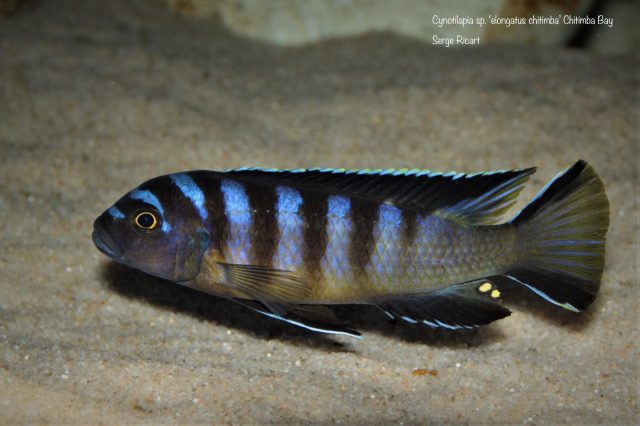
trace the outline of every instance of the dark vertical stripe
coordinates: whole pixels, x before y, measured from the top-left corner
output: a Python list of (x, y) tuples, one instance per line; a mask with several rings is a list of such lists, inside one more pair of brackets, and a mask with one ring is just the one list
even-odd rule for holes
[(375, 243), (375, 239), (373, 233), (373, 229), (377, 216), (378, 209), (374, 203), (352, 198), (351, 201), (351, 213), (354, 226), (350, 236), (349, 249), (349, 259), (354, 272), (354, 279), (359, 274), (366, 275), (366, 267), (370, 260)]
[(189, 174), (202, 190), (204, 192), (205, 200), (204, 206), (208, 214), (207, 229), (212, 238), (212, 248), (218, 252), (221, 256), (226, 252), (229, 233), (229, 221), (225, 213), (225, 209), (224, 198), (221, 189), (221, 182), (220, 175), (216, 173), (204, 172), (191, 172)]
[(302, 194), (304, 201), (302, 208), (302, 214), (305, 225), (303, 236), (304, 241), (303, 254), (303, 261), (309, 274), (313, 277), (314, 281), (318, 281), (323, 278), (322, 273), (321, 260), (326, 250), (328, 241), (327, 228), (328, 200), (328, 195), (315, 192), (304, 191)]
[(280, 237), (276, 215), (276, 211), (277, 195), (275, 191), (275, 186), (267, 185), (246, 184), (245, 187), (251, 209), (255, 212), (250, 233), (250, 258), (253, 263), (259, 265), (272, 267), (274, 254), (277, 248), (278, 242)]
[[(418, 231), (417, 222), (417, 212), (413, 210), (402, 209), (402, 218), (404, 226), (402, 228), (402, 233), (400, 243), (402, 247), (401, 251), (403, 260), (400, 264), (401, 265), (398, 271), (398, 275), (405, 276), (412, 262), (415, 262), (415, 255), (411, 255), (412, 251), (411, 251)], [(413, 277), (417, 279), (419, 277)]]
[(414, 241), (416, 230), (416, 217), (417, 213), (415, 211), (406, 209), (402, 209), (402, 221), (404, 225), (402, 228), (402, 234), (400, 242), (405, 253)]
[(208, 211), (204, 208), (205, 198), (204, 193), (200, 187), (188, 173), (177, 173), (170, 175), (171, 181), (176, 185), (184, 197), (185, 197), (189, 200), (203, 222), (208, 219)]
[[(174, 216), (176, 212), (189, 211), (193, 211), (190, 202), (172, 182), (169, 176), (168, 175), (153, 179), (140, 186), (140, 189), (149, 191), (157, 200), (162, 208), (159, 209), (163, 217), (163, 230), (168, 224), (169, 230), (175, 226), (175, 220)], [(143, 200), (148, 203), (152, 200)]]

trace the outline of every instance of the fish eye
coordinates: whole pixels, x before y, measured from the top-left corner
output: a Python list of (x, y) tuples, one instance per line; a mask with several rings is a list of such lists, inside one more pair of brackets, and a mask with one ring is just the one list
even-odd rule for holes
[(158, 220), (152, 212), (144, 211), (137, 214), (134, 219), (134, 224), (138, 227), (145, 230), (149, 231), (155, 229), (158, 225)]

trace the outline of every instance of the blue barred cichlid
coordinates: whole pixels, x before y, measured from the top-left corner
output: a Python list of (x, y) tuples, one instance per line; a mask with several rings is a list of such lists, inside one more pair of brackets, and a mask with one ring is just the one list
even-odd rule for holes
[(600, 286), (610, 209), (602, 182), (592, 167), (582, 160), (557, 175), (521, 212), (507, 222), (498, 223), (502, 215), (512, 204), (535, 168), (470, 174), (410, 170), (278, 169), (244, 168), (225, 171), (190, 171), (153, 178), (126, 194), (94, 221), (93, 241), (99, 250), (117, 262), (216, 296), (228, 298), (268, 316), (319, 332), (360, 335), (338, 320), (329, 306), (339, 304), (372, 304), (381, 308), (391, 317), (436, 328), (461, 329), (477, 327), (508, 316), (511, 312), (501, 303), (501, 287), (508, 285), (522, 286), (550, 303), (579, 313), (593, 303)]

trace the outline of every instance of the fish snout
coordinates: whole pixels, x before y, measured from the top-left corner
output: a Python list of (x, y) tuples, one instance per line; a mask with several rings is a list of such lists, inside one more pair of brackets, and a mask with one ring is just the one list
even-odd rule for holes
[(119, 246), (104, 228), (100, 224), (101, 217), (95, 220), (94, 226), (94, 230), (92, 234), (92, 239), (96, 247), (102, 252), (106, 255), (112, 258), (117, 259), (123, 255), (123, 250)]

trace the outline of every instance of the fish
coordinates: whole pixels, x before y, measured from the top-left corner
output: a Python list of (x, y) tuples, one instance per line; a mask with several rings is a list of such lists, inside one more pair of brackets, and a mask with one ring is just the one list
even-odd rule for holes
[(587, 162), (579, 160), (552, 179), (526, 206), (508, 221), (502, 219), (536, 168), (473, 173), (443, 173), (420, 169), (339, 169), (327, 168), (293, 169), (242, 168), (219, 171), (196, 170), (165, 175), (148, 180), (124, 195), (95, 220), (92, 238), (96, 247), (111, 259), (141, 271), (219, 297), (226, 298), (269, 317), (317, 332), (361, 336), (359, 332), (336, 317), (333, 305), (375, 305), (391, 318), (414, 324), (453, 330), (476, 328), (511, 315), (502, 298), (505, 287), (520, 286), (552, 304), (573, 312), (585, 311), (597, 297), (603, 273), (606, 235), (609, 224), (609, 204), (602, 180)]

